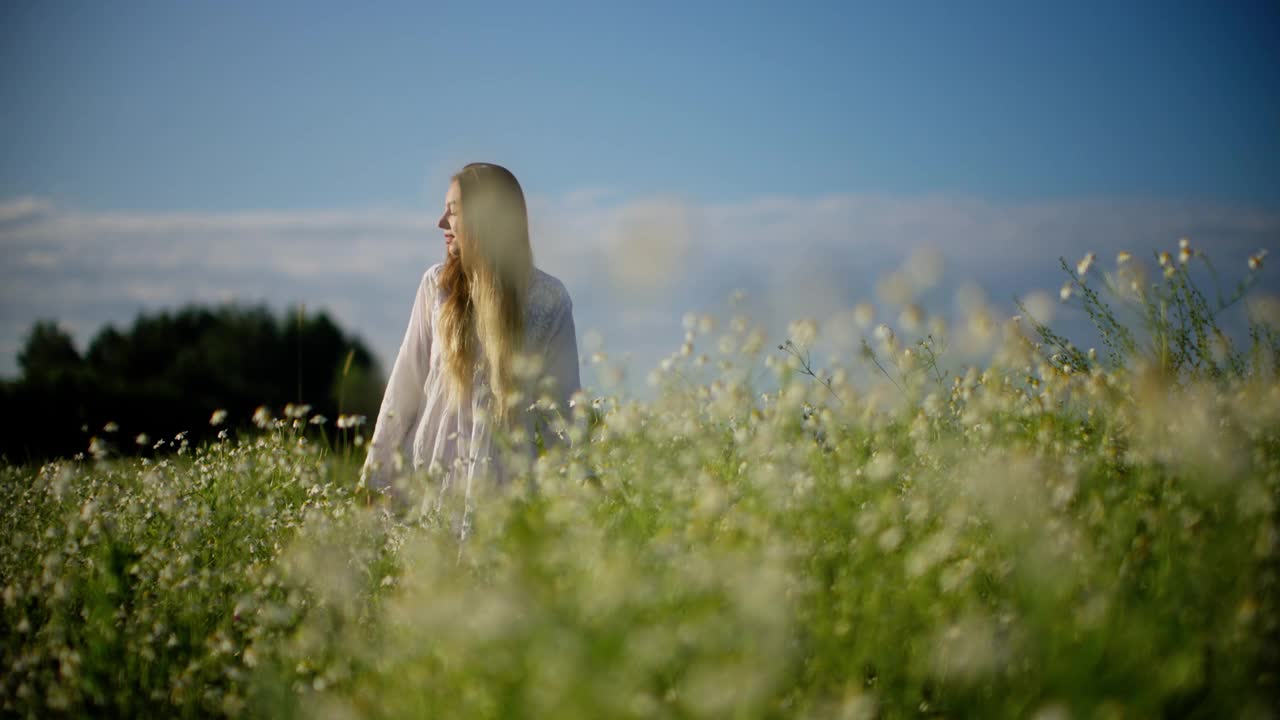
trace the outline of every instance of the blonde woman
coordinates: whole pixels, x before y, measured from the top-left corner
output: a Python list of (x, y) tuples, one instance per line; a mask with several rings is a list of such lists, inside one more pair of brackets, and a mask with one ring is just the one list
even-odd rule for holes
[(361, 475), (368, 490), (385, 493), (404, 470), (425, 468), (439, 483), (440, 499), (451, 486), (464, 488), (468, 503), (476, 479), (502, 485), (513, 474), (512, 457), (531, 459), (536, 451), (535, 436), (545, 445), (557, 443), (559, 437), (546, 425), (547, 413), (529, 406), (552, 403), (558, 412), (567, 414), (570, 395), (580, 388), (575, 328), (569, 294), (558, 279), (534, 267), (524, 195), (518, 181), (509, 170), (494, 164), (472, 162), (452, 177), (438, 225), (444, 236), (446, 259), (425, 271), (415, 297), (406, 332), (391, 372)]

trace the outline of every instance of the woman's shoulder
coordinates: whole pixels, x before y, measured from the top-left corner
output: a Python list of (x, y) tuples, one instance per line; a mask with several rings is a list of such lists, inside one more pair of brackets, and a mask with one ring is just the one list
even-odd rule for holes
[(432, 287), (436, 285), (444, 266), (444, 262), (437, 262), (426, 269), (423, 275), (422, 282), (424, 286)]
[(568, 290), (562, 281), (556, 277), (536, 267), (529, 291), (529, 305), (540, 308), (557, 308), (572, 305)]
[(432, 298), (438, 297), (440, 292), (439, 281), (444, 266), (443, 263), (435, 263), (429, 267), (423, 272), (418, 289), (418, 293), (419, 297)]
[(562, 322), (566, 314), (572, 312), (572, 304), (564, 283), (554, 276), (535, 268), (533, 277), (529, 290), (525, 310), (526, 331), (531, 338), (538, 338), (542, 341), (549, 337)]

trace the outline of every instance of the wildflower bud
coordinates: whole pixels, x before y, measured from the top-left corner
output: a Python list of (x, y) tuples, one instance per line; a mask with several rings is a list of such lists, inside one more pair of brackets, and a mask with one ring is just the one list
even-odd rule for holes
[(1061, 301), (1065, 302), (1071, 297), (1073, 290), (1071, 282), (1069, 281), (1062, 286), (1059, 293)]
[(217, 409), (210, 415), (209, 424), (216, 427), (224, 422), (227, 416), (227, 411), (223, 409)]
[(1160, 266), (1166, 268), (1170, 265), (1171, 261), (1171, 257), (1169, 253), (1162, 250), (1158, 255), (1158, 261)]
[(892, 329), (887, 325), (882, 323), (876, 327), (874, 334), (877, 339), (884, 342), (890, 342), (894, 336)]
[(1259, 269), (1263, 266), (1263, 260), (1267, 253), (1267, 249), (1262, 249), (1256, 254), (1248, 258), (1248, 266), (1250, 270), (1255, 271)]
[(1116, 261), (1118, 265), (1124, 265), (1130, 262), (1132, 257), (1131, 253), (1127, 251), (1120, 251), (1117, 255)]
[(1087, 273), (1096, 259), (1096, 254), (1092, 252), (1088, 252), (1077, 264), (1077, 274), (1083, 278)]

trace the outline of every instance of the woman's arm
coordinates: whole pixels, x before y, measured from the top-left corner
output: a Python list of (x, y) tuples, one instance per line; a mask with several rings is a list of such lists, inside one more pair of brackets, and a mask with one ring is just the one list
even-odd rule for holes
[(395, 461), (416, 425), (423, 403), (424, 387), (429, 369), (431, 345), (431, 300), (434, 296), (434, 273), (433, 268), (424, 273), (416, 294), (407, 328), (388, 380), (361, 474), (365, 487), (371, 490), (383, 491), (390, 486), (396, 468)]
[(543, 444), (545, 449), (563, 442), (555, 430), (564, 428), (556, 421), (557, 417), (567, 423), (573, 418), (569, 404), (570, 399), (580, 388), (579, 361), (575, 326), (572, 311), (572, 302), (566, 293), (547, 348), (544, 381), (548, 386), (545, 393), (555, 404), (555, 410), (545, 417), (552, 422), (552, 428), (543, 428)]

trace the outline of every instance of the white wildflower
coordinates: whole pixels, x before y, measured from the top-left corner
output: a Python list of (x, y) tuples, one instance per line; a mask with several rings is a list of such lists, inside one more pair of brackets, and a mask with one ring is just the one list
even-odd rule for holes
[(361, 426), (366, 422), (366, 418), (362, 415), (346, 414), (341, 414), (337, 419), (336, 424), (339, 429), (347, 429)]
[(1192, 256), (1193, 252), (1186, 237), (1182, 238), (1179, 243), (1178, 260), (1180, 264), (1184, 265), (1188, 263)]
[(920, 306), (914, 303), (909, 303), (904, 307), (899, 316), (899, 324), (908, 332), (913, 333), (919, 330), (923, 323), (924, 316), (923, 311)]
[(1263, 265), (1263, 260), (1267, 254), (1267, 249), (1262, 249), (1257, 253), (1249, 257), (1248, 260), (1248, 266), (1250, 270), (1255, 271), (1260, 269)]
[(311, 406), (306, 404), (296, 404), (290, 403), (285, 406), (284, 411), (285, 416), (292, 419), (300, 419), (305, 417), (311, 410)]
[(868, 303), (863, 302), (855, 306), (853, 310), (853, 317), (855, 322), (859, 328), (864, 329), (869, 328), (874, 320), (874, 308)]
[(1096, 254), (1092, 252), (1088, 252), (1076, 265), (1077, 273), (1082, 279), (1086, 275), (1096, 260)]
[(816, 338), (817, 332), (817, 325), (811, 320), (804, 320), (793, 322), (788, 326), (788, 336), (794, 344), (800, 347), (807, 347), (813, 343)]

